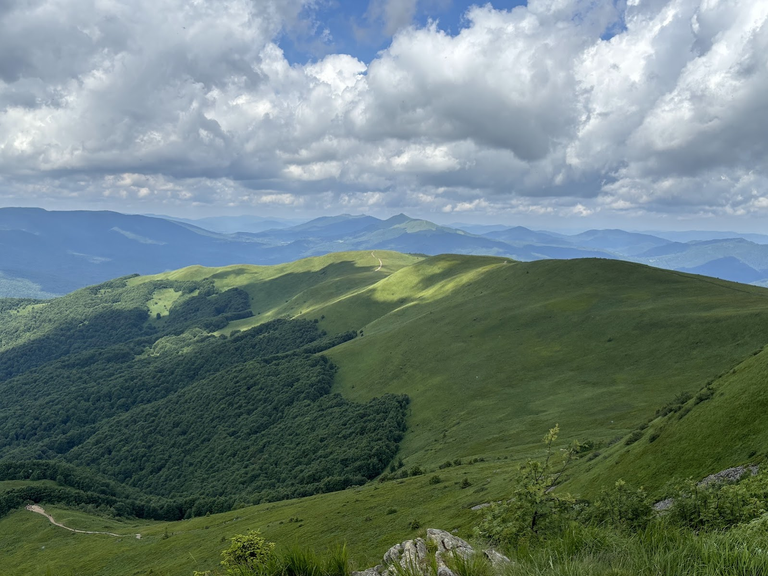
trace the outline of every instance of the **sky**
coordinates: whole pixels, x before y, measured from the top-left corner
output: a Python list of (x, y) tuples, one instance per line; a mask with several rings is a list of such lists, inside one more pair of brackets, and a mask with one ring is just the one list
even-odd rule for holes
[(505, 223), (555, 228), (622, 227), (636, 229), (724, 229), (765, 232), (768, 199), (768, 2), (752, 0), (537, 0), (477, 4), (447, 0), (0, 0), (0, 206), (38, 206), (50, 209), (101, 209), (192, 217), (243, 214), (296, 218), (343, 213), (364, 213), (382, 217), (402, 212), (440, 222)]

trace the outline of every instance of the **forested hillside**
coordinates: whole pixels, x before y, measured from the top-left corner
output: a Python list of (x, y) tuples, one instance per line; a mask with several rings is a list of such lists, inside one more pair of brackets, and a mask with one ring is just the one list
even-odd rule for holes
[[(403, 431), (407, 397), (389, 395), (358, 405), (330, 393), (336, 367), (318, 352), (354, 337), (354, 332), (329, 336), (311, 321), (276, 319), (230, 337), (212, 334), (230, 321), (252, 315), (248, 292), (235, 288), (219, 291), (211, 281), (154, 281), (131, 286), (128, 277), (85, 289), (45, 304), (21, 300), (3, 302), (2, 349), (0, 356), (0, 424), (2, 479), (35, 478), (63, 479), (64, 486), (81, 489), (66, 480), (58, 466), (31, 466), (28, 473), (10, 463), (28, 461), (66, 462), (81, 468), (84, 478), (94, 474), (130, 489), (97, 490), (93, 479), (85, 490), (131, 500), (131, 511), (148, 517), (169, 518), (229, 509), (234, 505), (330, 491), (362, 483), (380, 474), (393, 458)], [(153, 314), (150, 308), (164, 298), (168, 307)], [(102, 504), (114, 507), (115, 502), (105, 499)]]

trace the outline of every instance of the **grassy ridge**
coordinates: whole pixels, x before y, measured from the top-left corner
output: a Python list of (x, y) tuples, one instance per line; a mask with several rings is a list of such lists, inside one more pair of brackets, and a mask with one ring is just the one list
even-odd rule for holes
[[(400, 307), (365, 326), (364, 336), (328, 352), (339, 368), (337, 389), (347, 397), (361, 400), (383, 392), (408, 392), (413, 413), (401, 452), (412, 462), (434, 465), (457, 456), (522, 453), (537, 445), (542, 431), (556, 422), (572, 437), (606, 441), (629, 431), (681, 391), (694, 391), (721, 372), (728, 370), (768, 340), (768, 295), (763, 290), (614, 261), (593, 260), (516, 263), (487, 259), (472, 268), (464, 257), (436, 257), (404, 269), (355, 298), (357, 307), (368, 310), (387, 298), (405, 300)], [(398, 277), (419, 268), (438, 264), (455, 272), (408, 301), (411, 289), (385, 291)]]
[[(396, 271), (420, 261), (423, 257), (388, 251), (375, 251), (375, 258), (371, 252), (343, 252), (272, 266), (241, 265), (221, 268), (189, 267), (173, 272), (152, 276), (138, 277), (130, 281), (135, 285), (159, 280), (198, 281), (211, 278), (219, 289), (239, 288), (245, 290), (251, 298), (254, 317), (229, 323), (224, 333), (239, 329), (243, 330), (275, 318), (284, 317), (318, 317), (323, 314), (319, 311), (377, 283)], [(360, 323), (340, 314), (326, 320), (324, 327), (330, 334), (358, 328)], [(382, 269), (377, 271), (379, 264), (379, 257), (383, 263)]]

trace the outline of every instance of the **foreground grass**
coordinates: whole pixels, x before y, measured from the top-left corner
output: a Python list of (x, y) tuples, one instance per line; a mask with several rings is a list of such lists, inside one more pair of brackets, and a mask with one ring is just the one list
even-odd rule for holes
[[(508, 565), (493, 567), (480, 553), (468, 558), (457, 556), (447, 561), (457, 576), (660, 576), (759, 576), (768, 574), (768, 553), (764, 548), (766, 540), (734, 531), (726, 533), (695, 533), (657, 524), (640, 533), (629, 535), (605, 528), (573, 526), (557, 539), (538, 543), (532, 548), (523, 546), (509, 552), (511, 561)], [(245, 576), (347, 576), (351, 570), (342, 546), (323, 555), (304, 548), (291, 548), (279, 551), (268, 561), (254, 569), (240, 568), (230, 573)], [(398, 576), (436, 576), (436, 563), (428, 561), (425, 568), (393, 566)], [(217, 570), (205, 575), (223, 573)]]
[(656, 576), (660, 575), (701, 576), (758, 576), (768, 574), (768, 555), (765, 536), (746, 535), (738, 532), (697, 534), (693, 532), (654, 525), (644, 532), (630, 536), (605, 529), (576, 527), (560, 538), (533, 549), (521, 549), (511, 554), (514, 562), (505, 572), (505, 576)]
[[(190, 576), (193, 571), (211, 570), (218, 567), (221, 551), (232, 536), (258, 529), (269, 539), (285, 547), (300, 546), (322, 551), (347, 543), (353, 567), (365, 568), (379, 563), (384, 552), (395, 543), (418, 535), (410, 524), (417, 519), (422, 526), (456, 530), (461, 537), (469, 538), (480, 513), (470, 510), (471, 506), (501, 498), (508, 493), (510, 479), (518, 464), (510, 459), (457, 466), (412, 478), (368, 485), (339, 492), (239, 509), (231, 512), (172, 523), (150, 522), (120, 522), (59, 507), (44, 507), (59, 521), (74, 528), (127, 534), (125, 538), (92, 535), (74, 534), (51, 525), (46, 518), (21, 509), (0, 519), (0, 555), (3, 576), (79, 575), (110, 576), (137, 575)], [(464, 478), (472, 485), (461, 489)], [(441, 480), (436, 484), (430, 479), (437, 475)], [(135, 537), (135, 532), (143, 535), (139, 541)]]

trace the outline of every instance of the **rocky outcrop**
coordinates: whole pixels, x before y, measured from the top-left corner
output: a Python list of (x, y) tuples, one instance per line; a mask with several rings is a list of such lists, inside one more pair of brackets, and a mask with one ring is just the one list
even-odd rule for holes
[(748, 472), (754, 476), (759, 472), (759, 465), (746, 465), (730, 468), (709, 476), (708, 476), (699, 482), (698, 486), (702, 487), (711, 484), (717, 484), (727, 482), (735, 482), (741, 479)]
[(466, 559), (475, 553), (474, 549), (464, 540), (444, 531), (435, 529), (427, 529), (427, 541), (434, 547), (436, 547), (435, 558), (437, 569), (437, 576), (455, 576), (454, 572), (447, 566), (455, 555)]
[[(446, 531), (431, 528), (427, 529), (426, 540), (419, 538), (402, 542), (393, 546), (385, 553), (382, 564), (366, 570), (352, 573), (352, 576), (396, 576), (406, 574), (416, 576), (420, 574), (426, 576), (433, 575), (436, 568), (438, 576), (457, 576), (450, 568), (453, 559), (458, 556), (467, 559), (478, 552), (466, 541)], [(494, 568), (501, 568), (510, 561), (507, 557), (492, 549), (480, 551)]]

